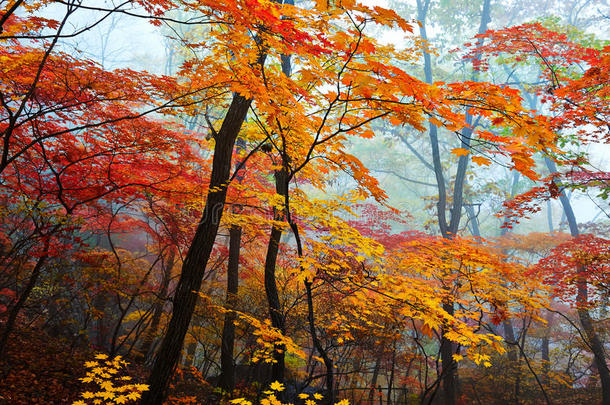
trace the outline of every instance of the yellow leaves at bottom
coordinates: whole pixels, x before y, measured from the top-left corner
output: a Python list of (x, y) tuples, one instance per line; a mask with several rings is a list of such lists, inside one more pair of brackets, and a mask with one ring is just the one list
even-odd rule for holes
[[(273, 392), (282, 391), (286, 388), (280, 382), (276, 381), (271, 383), (268, 390), (264, 391), (265, 397), (261, 398), (259, 404), (262, 405), (292, 405), (282, 403)], [(325, 397), (318, 393), (314, 393), (311, 398), (309, 394), (301, 393), (297, 396), (304, 401), (305, 405), (318, 405), (317, 401), (321, 400)], [(243, 398), (237, 398), (229, 401), (230, 404), (241, 405), (253, 405), (252, 402)], [(349, 405), (349, 401), (345, 399), (334, 404), (336, 405)]]
[(142, 384), (125, 384), (125, 381), (131, 380), (129, 376), (119, 376), (121, 368), (127, 364), (120, 356), (116, 356), (113, 360), (108, 360), (108, 356), (104, 354), (98, 354), (94, 358), (105, 361), (100, 362), (96, 361), (90, 361), (85, 363), (85, 367), (88, 369), (85, 377), (78, 379), (84, 383), (95, 383), (98, 387), (97, 391), (86, 391), (81, 394), (82, 399), (72, 403), (72, 405), (88, 405), (89, 402), (94, 405), (101, 404), (103, 399), (108, 403), (112, 403), (120, 405), (136, 401), (141, 397), (141, 393), (149, 389), (148, 385)]
[(249, 401), (244, 398), (237, 398), (232, 400), (229, 402), (233, 404), (244, 405), (252, 405), (251, 401)]

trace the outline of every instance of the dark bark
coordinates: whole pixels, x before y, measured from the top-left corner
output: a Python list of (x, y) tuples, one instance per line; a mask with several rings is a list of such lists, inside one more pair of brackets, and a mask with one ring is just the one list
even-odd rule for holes
[[(219, 387), (228, 392), (232, 392), (235, 386), (235, 365), (233, 356), (234, 352), (235, 338), (235, 323), (236, 315), (234, 311), (236, 308), (239, 283), (239, 266), (242, 229), (238, 226), (231, 226), (229, 230), (229, 254), (227, 270), (227, 284), (225, 308), (230, 312), (225, 313), (221, 343), (221, 372), (219, 380)], [(235, 169), (237, 172), (235, 178), (240, 185), (243, 179), (243, 162), (237, 161)], [(238, 153), (244, 150), (245, 146), (245, 141), (241, 138), (236, 139), (236, 149)], [(237, 205), (233, 208), (237, 212)]]
[[(275, 276), (275, 268), (279, 244), (282, 232), (281, 230), (274, 226), (272, 229), (268, 246), (267, 255), (265, 265), (265, 288), (269, 309), (272, 326), (278, 329), (285, 334), (285, 327), (283, 315), (281, 309), (277, 287)], [(284, 354), (282, 346), (278, 346), (274, 354), (274, 360), (277, 362), (273, 364), (272, 370), (272, 378), (276, 381), (283, 381), (284, 375)]]
[(550, 366), (550, 337), (554, 314), (553, 312), (548, 311), (546, 316), (547, 326), (545, 330), (545, 333), (542, 339), (541, 346), (542, 372), (542, 381), (544, 384), (548, 384), (550, 380), (549, 376)]
[(392, 403), (392, 394), (394, 379), (395, 372), (396, 352), (396, 345), (394, 345), (392, 354), (391, 363), (390, 378), (389, 376), (387, 391), (387, 405), (391, 405)]
[(374, 404), (375, 400), (375, 394), (377, 390), (377, 382), (382, 360), (383, 354), (383, 347), (376, 359), (375, 364), (373, 371), (373, 375), (371, 381), (371, 387), (369, 392), (368, 401), (370, 405)]
[(142, 405), (162, 405), (170, 378), (179, 359), (186, 334), (197, 302), (198, 296), (196, 292), (200, 289), (205, 269), (214, 245), (224, 207), (232, 160), (233, 149), (235, 142), (252, 101), (236, 93), (227, 112), (221, 128), (216, 136), (210, 183), (206, 203), (202, 217), (184, 261), (174, 297), (172, 316), (149, 378), (148, 383), (150, 387), (149, 391), (145, 392), (141, 401)]
[(516, 339), (512, 323), (510, 319), (503, 320), (503, 326), (505, 338), (506, 341), (509, 345), (507, 352), (508, 358), (514, 367), (518, 359), (516, 350), (514, 346)]
[[(442, 388), (444, 401), (444, 405), (455, 404), (457, 393), (457, 363), (453, 360), (454, 348), (454, 342), (442, 336), (440, 350), (442, 369)], [(443, 308), (449, 315), (454, 316), (454, 307), (453, 303), (454, 302), (443, 304)]]
[(23, 2), (25, 0), (16, 0), (12, 5), (0, 18), (0, 34), (4, 33), (3, 32), (3, 27), (5, 22), (13, 15)]
[[(272, 326), (285, 334), (285, 322), (281, 309), (275, 271), (282, 231), (281, 227), (273, 224), (267, 250), (264, 272), (264, 279), (265, 289), (270, 315)], [(275, 362), (272, 367), (272, 380), (281, 382), (284, 380), (285, 364), (284, 348), (279, 344), (274, 353), (274, 358)], [(288, 177), (285, 168), (275, 172), (276, 192), (285, 199), (288, 195)], [(286, 221), (284, 210), (274, 209), (274, 221)]]
[(235, 314), (234, 310), (236, 305), (238, 291), (239, 277), (239, 264), (242, 228), (238, 226), (232, 226), (229, 231), (229, 254), (227, 274), (227, 284), (226, 301), (225, 308), (230, 312), (226, 312), (224, 320), (221, 344), (221, 373), (219, 381), (219, 387), (226, 391), (231, 392), (235, 386), (235, 367), (233, 355), (234, 351), (235, 331)]
[(314, 346), (322, 358), (326, 369), (326, 382), (327, 398), (330, 404), (334, 404), (335, 400), (334, 379), (333, 362), (328, 353), (322, 345), (317, 335), (317, 331), (315, 325), (315, 319), (313, 303), (312, 282), (305, 281), (306, 292), (308, 308), (308, 321), (310, 332)]
[[(313, 295), (312, 291), (313, 281), (305, 279), (304, 283), (306, 291), (306, 297), (308, 313), (308, 320), (309, 330), (314, 348), (316, 349), (322, 358), (326, 369), (326, 379), (327, 399), (330, 404), (335, 404), (334, 373), (334, 367), (332, 359), (322, 344), (318, 337), (315, 322), (315, 312), (313, 302)], [(291, 178), (287, 178), (286, 183), (285, 214), (287, 223), (288, 223), (295, 238), (297, 250), (297, 254), (299, 259), (303, 258), (303, 246), (300, 236), (298, 224), (293, 219), (291, 215), (289, 202), (288, 185)]]
[[(587, 344), (591, 350), (599, 373), (602, 389), (602, 405), (610, 405), (610, 370), (606, 361), (606, 356), (603, 343), (600, 338), (594, 326), (593, 320), (587, 308), (588, 304), (588, 283), (586, 273), (584, 268), (579, 268), (577, 276), (577, 295), (576, 300), (578, 317), (585, 333), (584, 334), (588, 340)], [(563, 189), (559, 195), (559, 199), (566, 217), (571, 234), (574, 237), (580, 234), (579, 228), (571, 204)], [(551, 173), (556, 173), (557, 169), (555, 164), (550, 158), (546, 157), (545, 160), (547, 167)]]

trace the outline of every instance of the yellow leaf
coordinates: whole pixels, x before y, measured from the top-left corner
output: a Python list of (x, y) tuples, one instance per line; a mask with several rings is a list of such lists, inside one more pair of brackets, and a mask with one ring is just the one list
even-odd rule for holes
[(127, 398), (134, 401), (140, 398), (141, 396), (142, 395), (138, 392), (135, 392), (135, 391), (128, 394), (127, 393)]
[(463, 356), (459, 354), (453, 354), (452, 356), (454, 361), (458, 362), (463, 359)]
[(100, 384), (100, 386), (101, 388), (107, 391), (111, 391), (114, 389), (113, 385), (111, 381), (105, 381)]
[(121, 395), (114, 399), (115, 403), (119, 404), (123, 404), (128, 402), (128, 398), (126, 396), (122, 395)]
[(106, 400), (115, 398), (115, 394), (113, 392), (105, 391), (107, 392), (102, 392), (102, 398)]
[(270, 389), (272, 390), (280, 392), (284, 390), (286, 388), (280, 382), (276, 381), (272, 383), (271, 382)]

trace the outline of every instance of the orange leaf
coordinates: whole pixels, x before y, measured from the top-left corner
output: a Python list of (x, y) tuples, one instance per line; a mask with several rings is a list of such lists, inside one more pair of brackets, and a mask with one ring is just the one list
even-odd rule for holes
[(456, 148), (452, 149), (451, 153), (455, 154), (457, 156), (462, 156), (467, 155), (471, 152), (467, 149), (463, 148)]
[(473, 162), (480, 166), (489, 166), (491, 163), (490, 159), (484, 157), (478, 156), (474, 156), (471, 158)]

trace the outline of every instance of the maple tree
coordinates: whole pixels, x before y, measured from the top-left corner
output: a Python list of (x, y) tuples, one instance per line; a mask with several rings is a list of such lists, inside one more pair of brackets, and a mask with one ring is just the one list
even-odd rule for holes
[[(516, 62), (531, 59), (541, 66), (539, 72), (543, 85), (536, 88), (534, 94), (539, 97), (543, 105), (548, 103), (548, 108), (554, 115), (551, 124), (557, 132), (565, 135), (564, 144), (576, 139), (582, 144), (594, 142), (607, 144), (607, 98), (604, 94), (606, 90), (596, 75), (600, 73), (604, 75), (604, 66), (607, 62), (607, 48), (599, 49), (582, 45), (569, 39), (567, 34), (561, 34), (548, 29), (539, 24), (524, 24), (524, 25), (485, 34), (493, 40), (485, 52), (493, 56), (507, 50), (514, 50)], [(545, 186), (533, 189), (507, 204), (508, 212), (516, 208), (517, 213), (539, 211), (538, 201), (551, 198), (559, 198), (568, 222), (571, 235), (576, 238), (580, 238), (580, 232), (572, 206), (565, 192), (565, 188), (570, 186), (570, 180), (562, 184), (562, 177), (569, 178), (582, 170), (586, 180), (588, 159), (582, 157), (564, 162), (560, 159), (546, 156), (545, 163), (551, 174)], [(608, 368), (599, 335), (595, 331), (587, 303), (588, 276), (584, 272), (585, 266), (580, 266), (577, 272), (578, 285), (576, 298), (580, 305), (578, 314), (599, 370), (604, 404), (610, 401), (608, 373)], [(567, 175), (558, 172), (556, 161), (564, 165), (569, 164), (574, 166)], [(585, 72), (576, 76), (572, 68), (575, 64), (583, 64)], [(567, 285), (560, 282), (562, 270), (558, 267), (555, 281), (568, 290)], [(586, 181), (577, 186), (586, 187)], [(602, 182), (601, 189), (606, 186)], [(567, 262), (571, 261), (564, 257)]]
[[(565, 33), (556, 32), (537, 22), (495, 31), (490, 31), (478, 37), (491, 39), (491, 43), (483, 47), (481, 51), (486, 57), (476, 61), (479, 69), (486, 69), (489, 58), (510, 52), (513, 63), (521, 63), (528, 62), (537, 64), (540, 83), (533, 88), (533, 94), (540, 98), (542, 105), (552, 113), (553, 117), (550, 123), (554, 130), (561, 134), (561, 143), (585, 145), (591, 143), (608, 143), (608, 102), (606, 80), (608, 73), (608, 47), (585, 45), (573, 40)], [(588, 167), (588, 160), (584, 155), (573, 159), (559, 159), (559, 163), (570, 168), (563, 173), (553, 170), (552, 177), (548, 179), (546, 185), (534, 189), (507, 204), (507, 208), (516, 212), (535, 212), (540, 210), (536, 201), (558, 197), (560, 188), (577, 188), (598, 187), (603, 198), (607, 197), (607, 173)], [(582, 66), (583, 74), (575, 72), (574, 66)]]
[[(465, 52), (460, 75), (448, 74), (426, 29), (438, 25), (461, 35), (461, 30), (443, 14), (447, 3), (417, 0), (417, 21), (407, 21), (394, 10), (351, 0), (297, 4), (292, 1), (254, 0), (215, 1), (147, 0), (110, 5), (62, 0), (57, 2), (12, 0), (0, 7), (0, 130), (2, 134), (0, 233), (0, 350), (10, 358), (25, 358), (16, 345), (32, 328), (81, 351), (90, 348), (131, 359), (139, 385), (118, 386), (110, 381), (124, 361), (102, 353), (83, 382), (96, 382), (102, 390), (57, 394), (76, 404), (100, 398), (117, 404), (140, 399), (143, 404), (218, 402), (242, 403), (337, 402), (410, 401), (456, 403), (491, 393), (494, 386), (513, 386), (515, 402), (528, 395), (547, 402), (562, 383), (581, 384), (574, 369), (601, 380), (603, 400), (607, 401), (603, 319), (594, 319), (607, 296), (607, 237), (580, 234), (565, 189), (607, 191), (606, 172), (573, 153), (572, 144), (607, 142), (607, 50), (591, 39), (585, 46), (537, 23), (486, 31), (496, 5), (486, 0), (476, 12), (479, 34)], [(116, 15), (150, 22), (166, 31), (172, 75), (157, 75), (125, 68), (111, 70), (70, 50), (69, 42)], [(429, 177), (396, 176), (399, 180), (436, 189), (427, 210), (395, 209), (394, 190), (369, 167), (365, 150), (376, 158), (387, 153), (397, 138), (429, 172)], [(535, 210), (538, 198), (559, 197), (574, 239), (555, 233), (522, 239), (504, 229), (495, 243), (479, 237), (495, 227), (479, 216), (495, 214), (489, 191), (500, 205), (504, 201), (508, 211), (499, 213), (509, 222)], [(485, 69), (534, 69), (539, 85), (527, 85), (516, 72), (517, 85), (487, 83)], [(26, 366), (1, 368), (0, 396), (35, 362), (28, 358)], [(510, 193), (484, 181), (501, 166), (511, 171)], [(378, 40), (388, 30), (404, 38), (400, 46)], [(484, 375), (485, 385), (460, 390), (458, 381), (473, 381)], [(580, 319), (579, 337), (565, 332), (573, 315)], [(542, 360), (531, 353), (538, 339), (544, 339)], [(549, 353), (552, 339), (570, 355)], [(493, 380), (488, 377), (505, 364), (512, 370)], [(529, 193), (514, 197), (522, 184), (535, 186)], [(586, 353), (578, 365), (571, 360), (572, 352)], [(411, 139), (427, 139), (425, 148), (414, 147)], [(539, 155), (552, 175), (544, 178)], [(462, 10), (472, 17), (480, 3)], [(558, 371), (563, 360), (571, 364), (566, 372)], [(71, 371), (73, 381), (84, 373)], [(92, 21), (79, 20), (86, 11)]]

